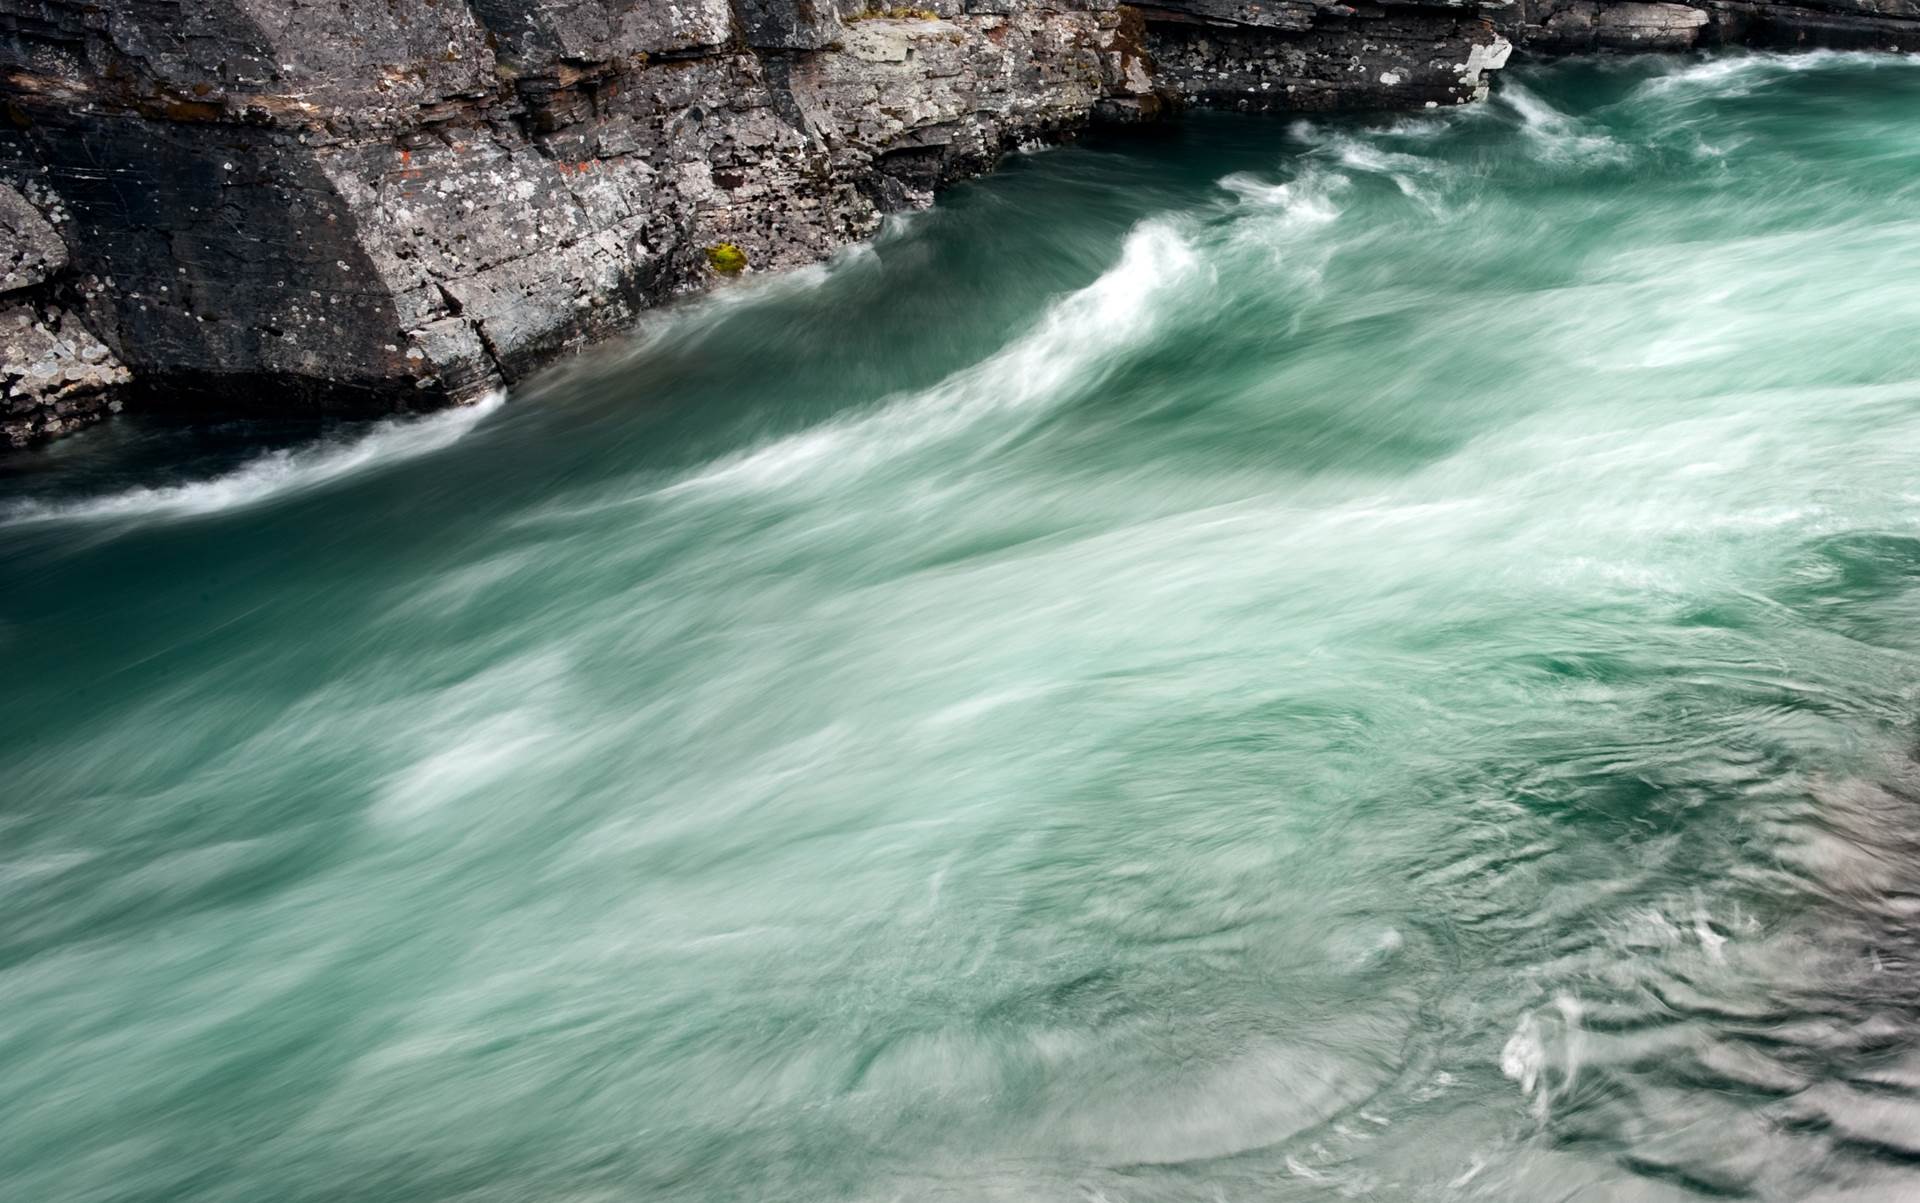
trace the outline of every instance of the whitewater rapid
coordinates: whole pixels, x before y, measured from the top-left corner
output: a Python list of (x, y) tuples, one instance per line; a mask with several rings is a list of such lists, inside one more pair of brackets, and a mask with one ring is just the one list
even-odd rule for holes
[(1917, 673), (1920, 669), (1920, 74), (1911, 55), (1621, 59), (1514, 70), (1486, 106), (1399, 118), (1267, 120), (1196, 114), (1160, 138), (1105, 138), (1028, 156), (821, 267), (721, 291), (481, 407), (348, 428), (265, 452), (226, 432), (115, 422), (0, 478), (0, 1074), (3, 1198), (1191, 1200), (1906, 1197), (1920, 1187)]

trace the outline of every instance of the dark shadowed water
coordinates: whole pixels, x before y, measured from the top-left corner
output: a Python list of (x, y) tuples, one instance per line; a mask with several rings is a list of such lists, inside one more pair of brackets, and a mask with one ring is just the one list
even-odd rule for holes
[(588, 1203), (619, 1200), (1602, 1200), (1920, 1198), (1920, 58), (1635, 60), (1516, 71), (1482, 109), (1360, 124), (1195, 116), (1170, 133), (1032, 154), (821, 269), (748, 284), (660, 317), (631, 341), (489, 406), (369, 429), (188, 432), (122, 421), (0, 470), (0, 1199)]

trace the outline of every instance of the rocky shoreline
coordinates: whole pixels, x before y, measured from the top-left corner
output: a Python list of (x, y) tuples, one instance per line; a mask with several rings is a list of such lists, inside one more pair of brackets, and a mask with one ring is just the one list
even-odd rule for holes
[(0, 70), (7, 82), (0, 132), (0, 441), (19, 446), (79, 429), (126, 405), (201, 414), (378, 413), (460, 404), (632, 324), (644, 308), (735, 274), (806, 264), (872, 232), (886, 213), (926, 204), (942, 184), (989, 169), (1009, 149), (1099, 122), (1151, 121), (1183, 105), (1302, 111), (1422, 109), (1474, 101), (1513, 51), (1672, 50), (1723, 44), (1920, 49), (1920, 0), (1659, 3), (1238, 0), (925, 0), (913, 7), (871, 7), (866, 0), (453, 0), (397, 6), (382, 0), (10, 0), (0, 11)]

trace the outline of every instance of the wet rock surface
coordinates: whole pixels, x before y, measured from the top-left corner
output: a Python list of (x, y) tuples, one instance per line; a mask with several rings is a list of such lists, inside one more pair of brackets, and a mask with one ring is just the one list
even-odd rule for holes
[(1783, 49), (1812, 48), (1895, 50), (1920, 46), (1920, 0), (1817, 0), (1808, 4), (1771, 3), (1766, 0), (1699, 0), (1693, 3), (1608, 2), (1604, 0), (1519, 0), (1497, 20), (1504, 32), (1529, 49), (1543, 54), (1594, 51), (1668, 51), (1730, 45)]
[[(1481, 97), (1515, 43), (1544, 50), (1675, 49), (1721, 41), (1864, 44), (1920, 27), (1920, 0), (1841, 0), (1816, 8), (1717, 0), (1705, 5), (1554, 0), (1344, 4), (1286, 0), (1162, 0), (1136, 8), (1104, 0), (935, 0), (905, 8), (845, 0), (476, 0), (397, 8), (381, 0), (220, 0), (190, 5), (110, 0), (12, 0), (0, 9), (0, 68), (10, 93), (1, 125), (0, 299), (9, 313), (54, 340), (94, 339), (115, 367), (106, 386), (76, 378), (61, 386), (62, 403), (112, 387), (130, 404), (202, 414), (380, 413), (467, 401), (631, 324), (645, 307), (740, 274), (813, 262), (1026, 141), (1064, 136), (1089, 121), (1153, 119), (1175, 103), (1308, 111), (1435, 108)], [(11, 336), (4, 370), (17, 391), (47, 359)], [(67, 430), (73, 420), (7, 419), (10, 441)]]
[(1491, 73), (1505, 64), (1513, 48), (1476, 5), (1328, 5), (1289, 3), (1275, 6), (1227, 4), (1221, 0), (1164, 0), (1162, 5), (1143, 9), (1149, 28), (1147, 44), (1164, 80), (1188, 102), (1251, 111), (1292, 110), (1331, 111), (1420, 109), (1467, 103), (1486, 95)]
[(1803, 4), (1770, 3), (1765, 0), (1716, 0), (1708, 4), (1713, 42), (1782, 48), (1808, 47), (1910, 51), (1920, 48), (1920, 0), (1818, 0)]
[(1532, 23), (1526, 33), (1529, 46), (1570, 51), (1601, 49), (1632, 50), (1679, 50), (1693, 48), (1710, 17), (1705, 10), (1675, 3), (1627, 3), (1603, 4), (1595, 0), (1549, 0), (1532, 6), (1529, 17)]

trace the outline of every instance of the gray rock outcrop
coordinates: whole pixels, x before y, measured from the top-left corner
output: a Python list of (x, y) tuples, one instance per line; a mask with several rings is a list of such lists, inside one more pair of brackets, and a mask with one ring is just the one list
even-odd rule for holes
[(0, 444), (16, 447), (76, 430), (102, 417), (120, 404), (113, 390), (130, 382), (129, 373), (76, 316), (62, 309), (54, 298), (56, 282), (64, 276), (69, 262), (68, 248), (47, 216), (16, 189), (0, 183)]
[(924, 204), (941, 184), (987, 168), (1012, 145), (1066, 134), (1091, 120), (1142, 121), (1181, 103), (1252, 109), (1419, 109), (1473, 101), (1513, 50), (1672, 49), (1723, 42), (1920, 46), (1920, 0), (1698, 0), (1690, 4), (1593, 0), (1166, 0), (924, 0), (908, 7), (846, 0), (0, 0), (0, 315), (5, 438), (17, 442), (68, 431), (120, 402), (204, 413), (382, 412), (459, 403), (632, 323), (644, 307), (736, 274), (807, 263), (873, 231), (886, 211)]
[(1421, 109), (1467, 103), (1486, 95), (1491, 73), (1506, 63), (1513, 47), (1484, 14), (1506, 1), (1333, 4), (1291, 0), (1263, 4), (1233, 0), (1159, 0), (1141, 9), (1147, 23), (1146, 45), (1166, 86), (1191, 103), (1253, 111), (1282, 110), (1328, 111)]
[(1920, 46), (1920, 0), (1811, 0), (1803, 5), (1766, 0), (1694, 0), (1690, 3), (1644, 2), (1637, 0), (1518, 0), (1499, 20), (1504, 31), (1516, 41), (1539, 53), (1567, 53), (1598, 50), (1633, 51), (1678, 50), (1721, 45), (1737, 45), (1786, 49), (1813, 47), (1865, 49), (1894, 49)]
[(58, 197), (70, 263), (62, 302), (133, 372), (139, 404), (248, 412), (308, 407), (338, 412), (426, 408), (473, 397), (554, 357), (630, 324), (643, 307), (732, 273), (802, 264), (871, 232), (887, 210), (923, 203), (942, 182), (986, 167), (1014, 143), (1075, 128), (1097, 108), (1110, 117), (1150, 113), (1156, 94), (1111, 0), (928, 0), (930, 7), (869, 13), (849, 0), (456, 0), (398, 7), (383, 0), (205, 0), (192, 4), (108, 0), (7, 0), (0, 8), (0, 64), (11, 93), (0, 135), (0, 175)]
[(1724, 44), (1788, 48), (1820, 48), (1891, 50), (1920, 48), (1920, 0), (1808, 0), (1804, 3), (1776, 3), (1771, 0), (1708, 0), (1709, 27), (1702, 44)]

